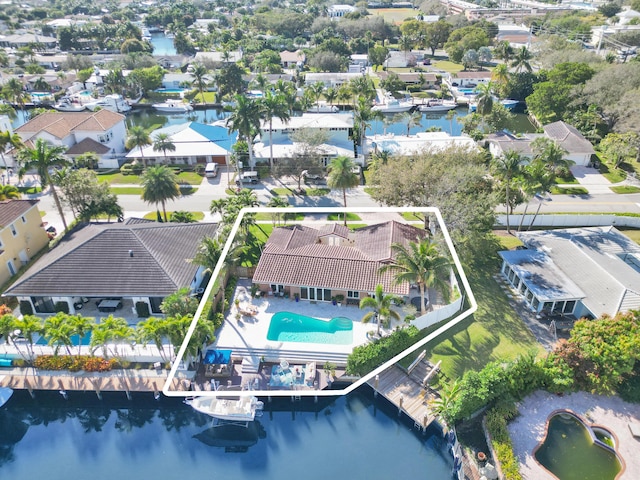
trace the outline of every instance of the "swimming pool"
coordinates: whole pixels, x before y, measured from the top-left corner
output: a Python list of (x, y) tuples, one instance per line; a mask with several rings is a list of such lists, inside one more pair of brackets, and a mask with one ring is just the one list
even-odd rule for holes
[[(86, 346), (90, 344), (91, 332), (87, 332), (80, 340), (77, 334), (70, 337), (73, 346), (77, 346), (79, 345)], [(36, 342), (37, 345), (48, 345), (48, 338), (41, 336)]]
[(267, 339), (273, 341), (280, 341), (342, 345), (347, 345), (353, 343), (353, 324), (352, 320), (345, 317), (337, 317), (327, 321), (290, 312), (277, 312), (272, 316), (267, 335)]
[(155, 92), (160, 93), (174, 93), (181, 94), (185, 92), (187, 90), (180, 88), (159, 88), (161, 89), (156, 89)]

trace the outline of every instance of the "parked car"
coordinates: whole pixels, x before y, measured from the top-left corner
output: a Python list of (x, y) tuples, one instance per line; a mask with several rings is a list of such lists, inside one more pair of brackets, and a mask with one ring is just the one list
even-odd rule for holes
[(245, 184), (257, 184), (259, 181), (259, 176), (257, 171), (248, 171), (240, 173), (239, 178), (236, 178), (236, 185)]

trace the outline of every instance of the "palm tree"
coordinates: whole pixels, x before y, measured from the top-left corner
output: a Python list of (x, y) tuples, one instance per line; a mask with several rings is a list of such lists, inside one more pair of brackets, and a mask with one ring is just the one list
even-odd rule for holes
[(416, 242), (410, 242), (408, 246), (397, 243), (392, 244), (393, 259), (391, 263), (380, 268), (379, 273), (382, 274), (390, 270), (394, 275), (394, 283), (399, 284), (406, 282), (417, 284), (421, 295), (421, 315), (426, 314), (425, 294), (429, 288), (436, 288), (443, 296), (445, 303), (449, 301), (451, 288), (447, 280), (450, 272), (451, 264), (448, 258), (442, 255), (439, 250), (439, 245), (428, 236)]
[[(278, 208), (282, 208), (289, 207), (288, 201), (283, 198), (278, 196), (273, 196), (267, 204), (267, 207)], [(272, 218), (274, 226), (276, 225), (276, 221), (279, 225), (283, 217), (283, 212), (272, 213)], [(284, 218), (286, 219), (286, 214), (284, 214)]]
[(513, 58), (514, 52), (513, 48), (509, 42), (505, 40), (498, 43), (494, 48), (494, 56), (504, 61), (505, 64), (509, 64)]
[(375, 287), (374, 297), (367, 297), (360, 299), (359, 309), (371, 308), (373, 311), (366, 313), (361, 320), (364, 323), (368, 323), (370, 320), (375, 318), (377, 325), (377, 335), (380, 336), (380, 328), (382, 323), (387, 324), (390, 319), (400, 320), (400, 314), (391, 308), (394, 303), (402, 301), (398, 296), (390, 294), (384, 294), (383, 285), (379, 284)]
[(46, 92), (50, 92), (51, 88), (51, 87), (43, 77), (39, 77), (34, 83), (34, 89), (37, 91)]
[(17, 187), (10, 185), (0, 185), (0, 201), (3, 201), (13, 199), (17, 199), (21, 198), (21, 194)]
[(260, 101), (261, 117), (269, 122), (269, 135), (270, 153), (269, 162), (270, 168), (273, 168), (273, 153), (272, 128), (273, 118), (276, 117), (283, 122), (287, 122), (290, 117), (287, 104), (283, 95), (269, 91), (268, 90)]
[(0, 337), (4, 343), (9, 344), (10, 335), (14, 332), (16, 328), (15, 323), (17, 319), (11, 314), (5, 314), (0, 317)]
[(503, 184), (505, 191), (505, 202), (507, 209), (506, 226), (507, 224), (507, 232), (511, 233), (510, 228), (509, 217), (512, 212), (511, 199), (511, 194), (510, 190), (512, 185), (513, 180), (521, 175), (523, 158), (517, 151), (507, 151), (504, 155), (494, 158), (493, 162), (494, 172)]
[(363, 97), (358, 97), (357, 103), (354, 112), (354, 126), (359, 135), (361, 154), (365, 157), (365, 137), (367, 128), (371, 127), (371, 122), (375, 119), (383, 118), (383, 114), (379, 111), (374, 111), (369, 101)]
[(249, 155), (250, 166), (253, 167), (253, 140), (259, 132), (260, 128), (261, 111), (260, 106), (257, 102), (242, 95), (235, 95), (235, 106), (231, 108), (231, 113), (226, 122), (229, 132), (238, 132), (238, 135), (247, 142)]
[(167, 159), (166, 152), (168, 151), (175, 152), (176, 148), (175, 144), (173, 143), (169, 134), (165, 133), (157, 133), (153, 139), (153, 151), (162, 151), (164, 155), (164, 163), (167, 164)]
[(477, 105), (476, 110), (478, 114), (483, 115), (488, 115), (491, 111), (493, 107), (493, 85), (490, 80), (487, 84), (481, 84), (476, 87), (477, 94), (476, 99)]
[(353, 79), (349, 82), (349, 87), (354, 98), (355, 99), (362, 97), (368, 101), (372, 101), (375, 96), (375, 88), (372, 82), (368, 76), (360, 76)]
[(307, 91), (309, 91), (312, 96), (313, 100), (313, 104), (318, 108), (318, 103), (320, 98), (325, 90), (325, 86), (323, 82), (319, 81), (307, 87)]
[(509, 70), (507, 64), (502, 63), (497, 65), (494, 69), (492, 73), (492, 79), (496, 84), (498, 89), (502, 95), (509, 80), (510, 76)]
[[(332, 160), (328, 167), (329, 173), (327, 180), (327, 183), (330, 188), (338, 188), (342, 189), (343, 195), (343, 202), (345, 209), (347, 205), (346, 198), (346, 190), (354, 187), (359, 184), (359, 178), (354, 172), (355, 165), (352, 159), (345, 156), (338, 156)], [(344, 218), (344, 224), (346, 227), (346, 212)]]
[(410, 135), (410, 129), (415, 126), (421, 126), (422, 113), (418, 111), (412, 113), (410, 112), (404, 112), (396, 116), (396, 120), (402, 121), (406, 126), (406, 134), (408, 138)]
[(434, 414), (434, 415), (441, 417), (447, 425), (453, 425), (453, 418), (452, 411), (462, 391), (462, 387), (460, 378), (457, 378), (456, 380), (446, 386), (440, 393), (440, 397), (430, 401), (429, 406)]
[(407, 35), (402, 35), (399, 39), (399, 40), (398, 44), (402, 51), (404, 51), (405, 56), (405, 60), (407, 60), (407, 57), (409, 50), (410, 52), (414, 45), (414, 39)]
[(23, 113), (23, 119), (25, 118), (24, 105), (24, 101), (26, 97), (26, 92), (24, 91), (24, 87), (22, 83), (19, 79), (14, 77), (14, 78), (9, 79), (2, 89), (2, 93), (15, 105), (19, 105)]
[(44, 335), (48, 340), (48, 345), (53, 346), (54, 348), (54, 355), (58, 355), (60, 346), (64, 346), (68, 354), (71, 355), (71, 347), (73, 343), (71, 338), (72, 334), (72, 330), (71, 326), (68, 322), (68, 313), (60, 312), (55, 315), (48, 317), (44, 320)]
[(206, 84), (206, 76), (208, 75), (209, 71), (205, 65), (199, 63), (195, 63), (190, 73), (194, 78), (192, 84), (198, 88), (200, 95), (201, 103), (205, 103), (204, 98), (204, 91)]
[(456, 110), (454, 109), (447, 111), (446, 118), (448, 121), (449, 119), (450, 127), (450, 135), (453, 135), (453, 119), (457, 114)]
[(90, 317), (86, 317), (78, 314), (74, 315), (69, 315), (67, 320), (71, 328), (71, 333), (78, 337), (77, 349), (79, 355), (81, 350), (82, 340), (88, 333), (92, 331), (94, 324), (95, 326), (94, 318)]
[(43, 333), (43, 324), (41, 319), (34, 315), (24, 315), (22, 319), (16, 319), (15, 324), (16, 330), (19, 330), (20, 334), (26, 341), (27, 357), (22, 357), (29, 361), (32, 361), (34, 357), (33, 347), (34, 343), (34, 335)]
[(511, 63), (511, 65), (518, 73), (525, 69), (528, 73), (532, 71), (532, 67), (530, 61), (533, 57), (530, 51), (525, 45), (516, 50), (515, 54)]
[(17, 156), (22, 164), (22, 169), (26, 171), (32, 168), (36, 168), (43, 189), (49, 185), (59, 214), (62, 220), (65, 230), (67, 229), (67, 225), (61, 203), (54, 184), (51, 177), (50, 170), (55, 167), (69, 165), (68, 161), (63, 155), (66, 149), (64, 146), (53, 146), (43, 139), (37, 138), (34, 148), (23, 148), (19, 151)]
[(130, 150), (137, 147), (139, 148), (143, 164), (146, 168), (146, 160), (143, 153), (143, 148), (151, 144), (152, 142), (150, 137), (146, 130), (141, 126), (132, 126), (129, 130), (129, 134), (126, 140), (125, 147)]
[(343, 84), (338, 87), (337, 98), (343, 105), (343, 109), (346, 108), (346, 105), (351, 98), (352, 97), (352, 93), (350, 88), (348, 84)]
[(153, 342), (161, 356), (163, 362), (167, 361), (164, 343), (164, 339), (167, 338), (168, 330), (167, 319), (154, 317), (150, 317), (145, 320), (139, 322), (136, 326), (136, 339), (138, 343), (145, 344)]
[(164, 165), (156, 165), (148, 168), (143, 174), (142, 179), (143, 192), (141, 198), (148, 203), (161, 204), (165, 222), (168, 222), (165, 201), (175, 199), (180, 196), (180, 190), (177, 177), (173, 171), (168, 167)]
[(543, 137), (539, 137), (532, 142), (531, 146), (535, 155), (534, 158), (543, 161), (548, 169), (556, 176), (563, 170), (567, 170), (573, 162), (564, 158), (568, 153), (565, 149), (558, 144), (555, 140)]
[(338, 88), (334, 87), (330, 87), (325, 90), (324, 95), (326, 101), (330, 104), (328, 105), (333, 106), (333, 102), (337, 99), (338, 95)]

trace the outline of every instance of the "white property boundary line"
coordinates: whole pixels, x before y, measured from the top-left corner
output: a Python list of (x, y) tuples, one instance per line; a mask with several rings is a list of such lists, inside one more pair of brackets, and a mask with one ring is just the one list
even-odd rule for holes
[[(233, 226), (223, 250), (192, 321), (163, 388), (163, 394), (170, 397), (208, 396), (213, 397), (237, 397), (241, 395), (282, 397), (287, 396), (331, 396), (346, 395), (367, 382), (367, 381), (459, 323), (477, 310), (477, 303), (459, 259), (448, 231), (445, 225), (439, 209), (431, 207), (317, 207), (275, 208), (262, 207), (258, 208), (243, 208)], [(317, 214), (346, 213), (406, 213), (427, 213), (435, 215), (454, 263), (467, 295), (470, 308), (462, 312), (452, 320), (436, 330), (406, 350), (395, 356), (356, 382), (341, 390), (259, 390), (229, 391), (174, 391), (168, 390), (176, 376), (178, 367), (184, 357), (188, 343), (191, 338), (213, 288), (216, 279), (219, 275), (234, 238), (240, 226), (240, 222), (246, 213), (313, 213)]]

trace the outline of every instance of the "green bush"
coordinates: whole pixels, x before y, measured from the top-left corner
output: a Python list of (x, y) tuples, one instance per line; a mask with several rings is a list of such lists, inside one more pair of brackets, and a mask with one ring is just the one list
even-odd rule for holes
[(132, 173), (135, 175), (141, 175), (144, 169), (144, 166), (140, 163), (135, 163), (137, 164), (132, 164)]
[(356, 347), (348, 358), (346, 372), (350, 375), (364, 375), (409, 347), (417, 341), (419, 334), (419, 330), (413, 326), (395, 331), (390, 335), (368, 344)]
[(33, 309), (32, 305), (29, 301), (25, 300), (20, 300), (19, 305), (20, 311), (22, 315), (33, 315)]
[(128, 175), (133, 174), (133, 165), (130, 163), (124, 163), (120, 168), (120, 173), (124, 175)]
[(140, 301), (135, 303), (136, 312), (139, 318), (148, 318), (150, 315), (149, 307), (147, 303), (145, 302)]
[(507, 427), (507, 422), (517, 414), (517, 409), (513, 402), (504, 402), (499, 406), (490, 410), (487, 414), (485, 420), (486, 427), (492, 441), (492, 446), (495, 453), (497, 462), (500, 464), (505, 479), (510, 480), (522, 480), (519, 470), (519, 463), (514, 453), (512, 444)]
[(107, 372), (118, 366), (117, 360), (111, 359), (106, 359), (99, 357), (88, 356), (84, 355), (72, 356), (66, 355), (62, 356), (52, 355), (41, 355), (34, 360), (34, 367), (44, 370), (54, 370), (58, 371), (62, 370), (77, 371), (83, 370), (89, 372)]
[(68, 302), (64, 301), (57, 301), (55, 305), (55, 312), (62, 312), (68, 314), (69, 312), (69, 306)]

